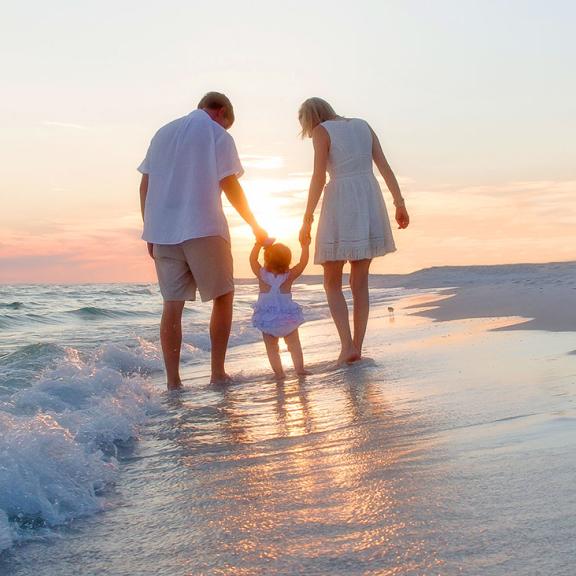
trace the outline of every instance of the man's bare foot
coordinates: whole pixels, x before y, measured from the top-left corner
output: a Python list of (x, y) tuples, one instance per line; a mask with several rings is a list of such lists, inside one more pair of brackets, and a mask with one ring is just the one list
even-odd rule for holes
[(182, 388), (183, 388), (182, 382), (179, 380), (178, 380), (174, 382), (167, 382), (167, 388), (169, 391), (178, 390)]
[(308, 370), (304, 369), (300, 369), (302, 370), (297, 370), (296, 373), (299, 376), (303, 376), (312, 375), (312, 372)]
[(210, 381), (211, 384), (218, 385), (224, 385), (231, 384), (233, 381), (232, 377), (227, 374), (228, 373), (224, 373), (222, 374), (212, 374)]
[(285, 373), (283, 371), (281, 372), (275, 372), (275, 378), (279, 380), (284, 380), (286, 377)]

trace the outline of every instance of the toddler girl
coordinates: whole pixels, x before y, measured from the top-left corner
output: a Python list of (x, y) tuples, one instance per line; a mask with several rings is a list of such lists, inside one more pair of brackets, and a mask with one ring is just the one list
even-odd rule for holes
[(300, 260), (296, 266), (290, 268), (291, 252), (287, 246), (279, 243), (274, 243), (264, 248), (264, 267), (260, 265), (258, 259), (262, 245), (256, 242), (250, 255), (250, 265), (259, 282), (259, 296), (254, 308), (252, 324), (262, 332), (264, 341), (271, 366), (277, 378), (285, 378), (279, 351), (278, 340), (283, 337), (291, 355), (295, 370), (298, 375), (308, 374), (305, 369), (298, 331), (298, 326), (304, 322), (301, 306), (292, 301), (291, 288), (294, 281), (303, 273), (309, 258), (309, 240), (303, 242)]

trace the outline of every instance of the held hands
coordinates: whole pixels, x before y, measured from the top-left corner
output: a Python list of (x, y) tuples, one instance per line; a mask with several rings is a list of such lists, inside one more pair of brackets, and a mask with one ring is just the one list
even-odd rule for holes
[(302, 246), (310, 245), (311, 241), (311, 226), (312, 226), (311, 222), (306, 222), (306, 220), (303, 224), (299, 233), (299, 241)]
[(252, 230), (254, 234), (256, 243), (262, 245), (265, 243), (268, 237), (268, 233), (261, 227), (257, 224), (255, 224), (252, 228)]
[(309, 226), (307, 231), (303, 228), (307, 225), (304, 225), (300, 232), (299, 237), (299, 239), (301, 246), (309, 246), (311, 243), (311, 239), (310, 228)]

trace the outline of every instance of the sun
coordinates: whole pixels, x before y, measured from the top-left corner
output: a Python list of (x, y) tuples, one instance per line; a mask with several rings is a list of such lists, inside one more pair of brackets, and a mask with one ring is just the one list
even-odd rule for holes
[[(297, 241), (305, 206), (306, 189), (302, 179), (245, 179), (242, 183), (252, 211), (260, 225), (268, 232), (269, 236), (286, 243), (292, 243)], [(245, 235), (251, 235), (250, 230), (244, 228)]]

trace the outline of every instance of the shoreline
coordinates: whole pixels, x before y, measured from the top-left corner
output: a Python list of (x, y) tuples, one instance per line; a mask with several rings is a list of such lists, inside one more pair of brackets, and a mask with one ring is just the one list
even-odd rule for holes
[[(573, 458), (576, 425), (573, 341), (572, 333), (508, 329), (524, 320), (507, 312), (504, 316), (439, 320), (426, 316), (451, 302), (443, 287), (374, 288), (375, 301), (368, 328), (365, 360), (349, 367), (335, 367), (338, 338), (332, 320), (324, 315), (301, 326), (305, 361), (313, 374), (299, 380), (289, 368), (284, 383), (273, 380), (262, 340), (241, 339), (229, 350), (228, 369), (237, 382), (223, 387), (209, 385), (209, 351), (196, 349), (182, 371), (184, 390), (166, 393), (162, 376), (155, 371), (147, 380), (157, 400), (130, 451), (121, 459), (112, 489), (102, 495), (104, 511), (54, 528), (54, 538), (31, 540), (0, 555), (0, 569), (16, 576), (35, 574), (74, 576), (79, 566), (87, 573), (141, 574), (222, 573), (270, 574), (327, 573), (349, 576), (386, 571), (393, 573), (490, 574), (501, 576), (522, 572), (526, 565), (561, 576), (573, 553), (569, 544), (575, 537), (570, 497), (575, 469)], [(496, 283), (485, 276), (483, 294), (474, 294), (477, 308)], [(321, 287), (302, 290), (302, 295), (313, 292), (317, 301), (322, 299)], [(242, 302), (246, 309), (254, 291), (248, 289)], [(537, 544), (556, 541), (554, 552)], [(198, 337), (205, 324), (197, 323), (192, 334)], [(292, 366), (282, 345), (284, 367)], [(479, 287), (472, 281), (460, 291)], [(509, 292), (511, 284), (499, 282)]]

